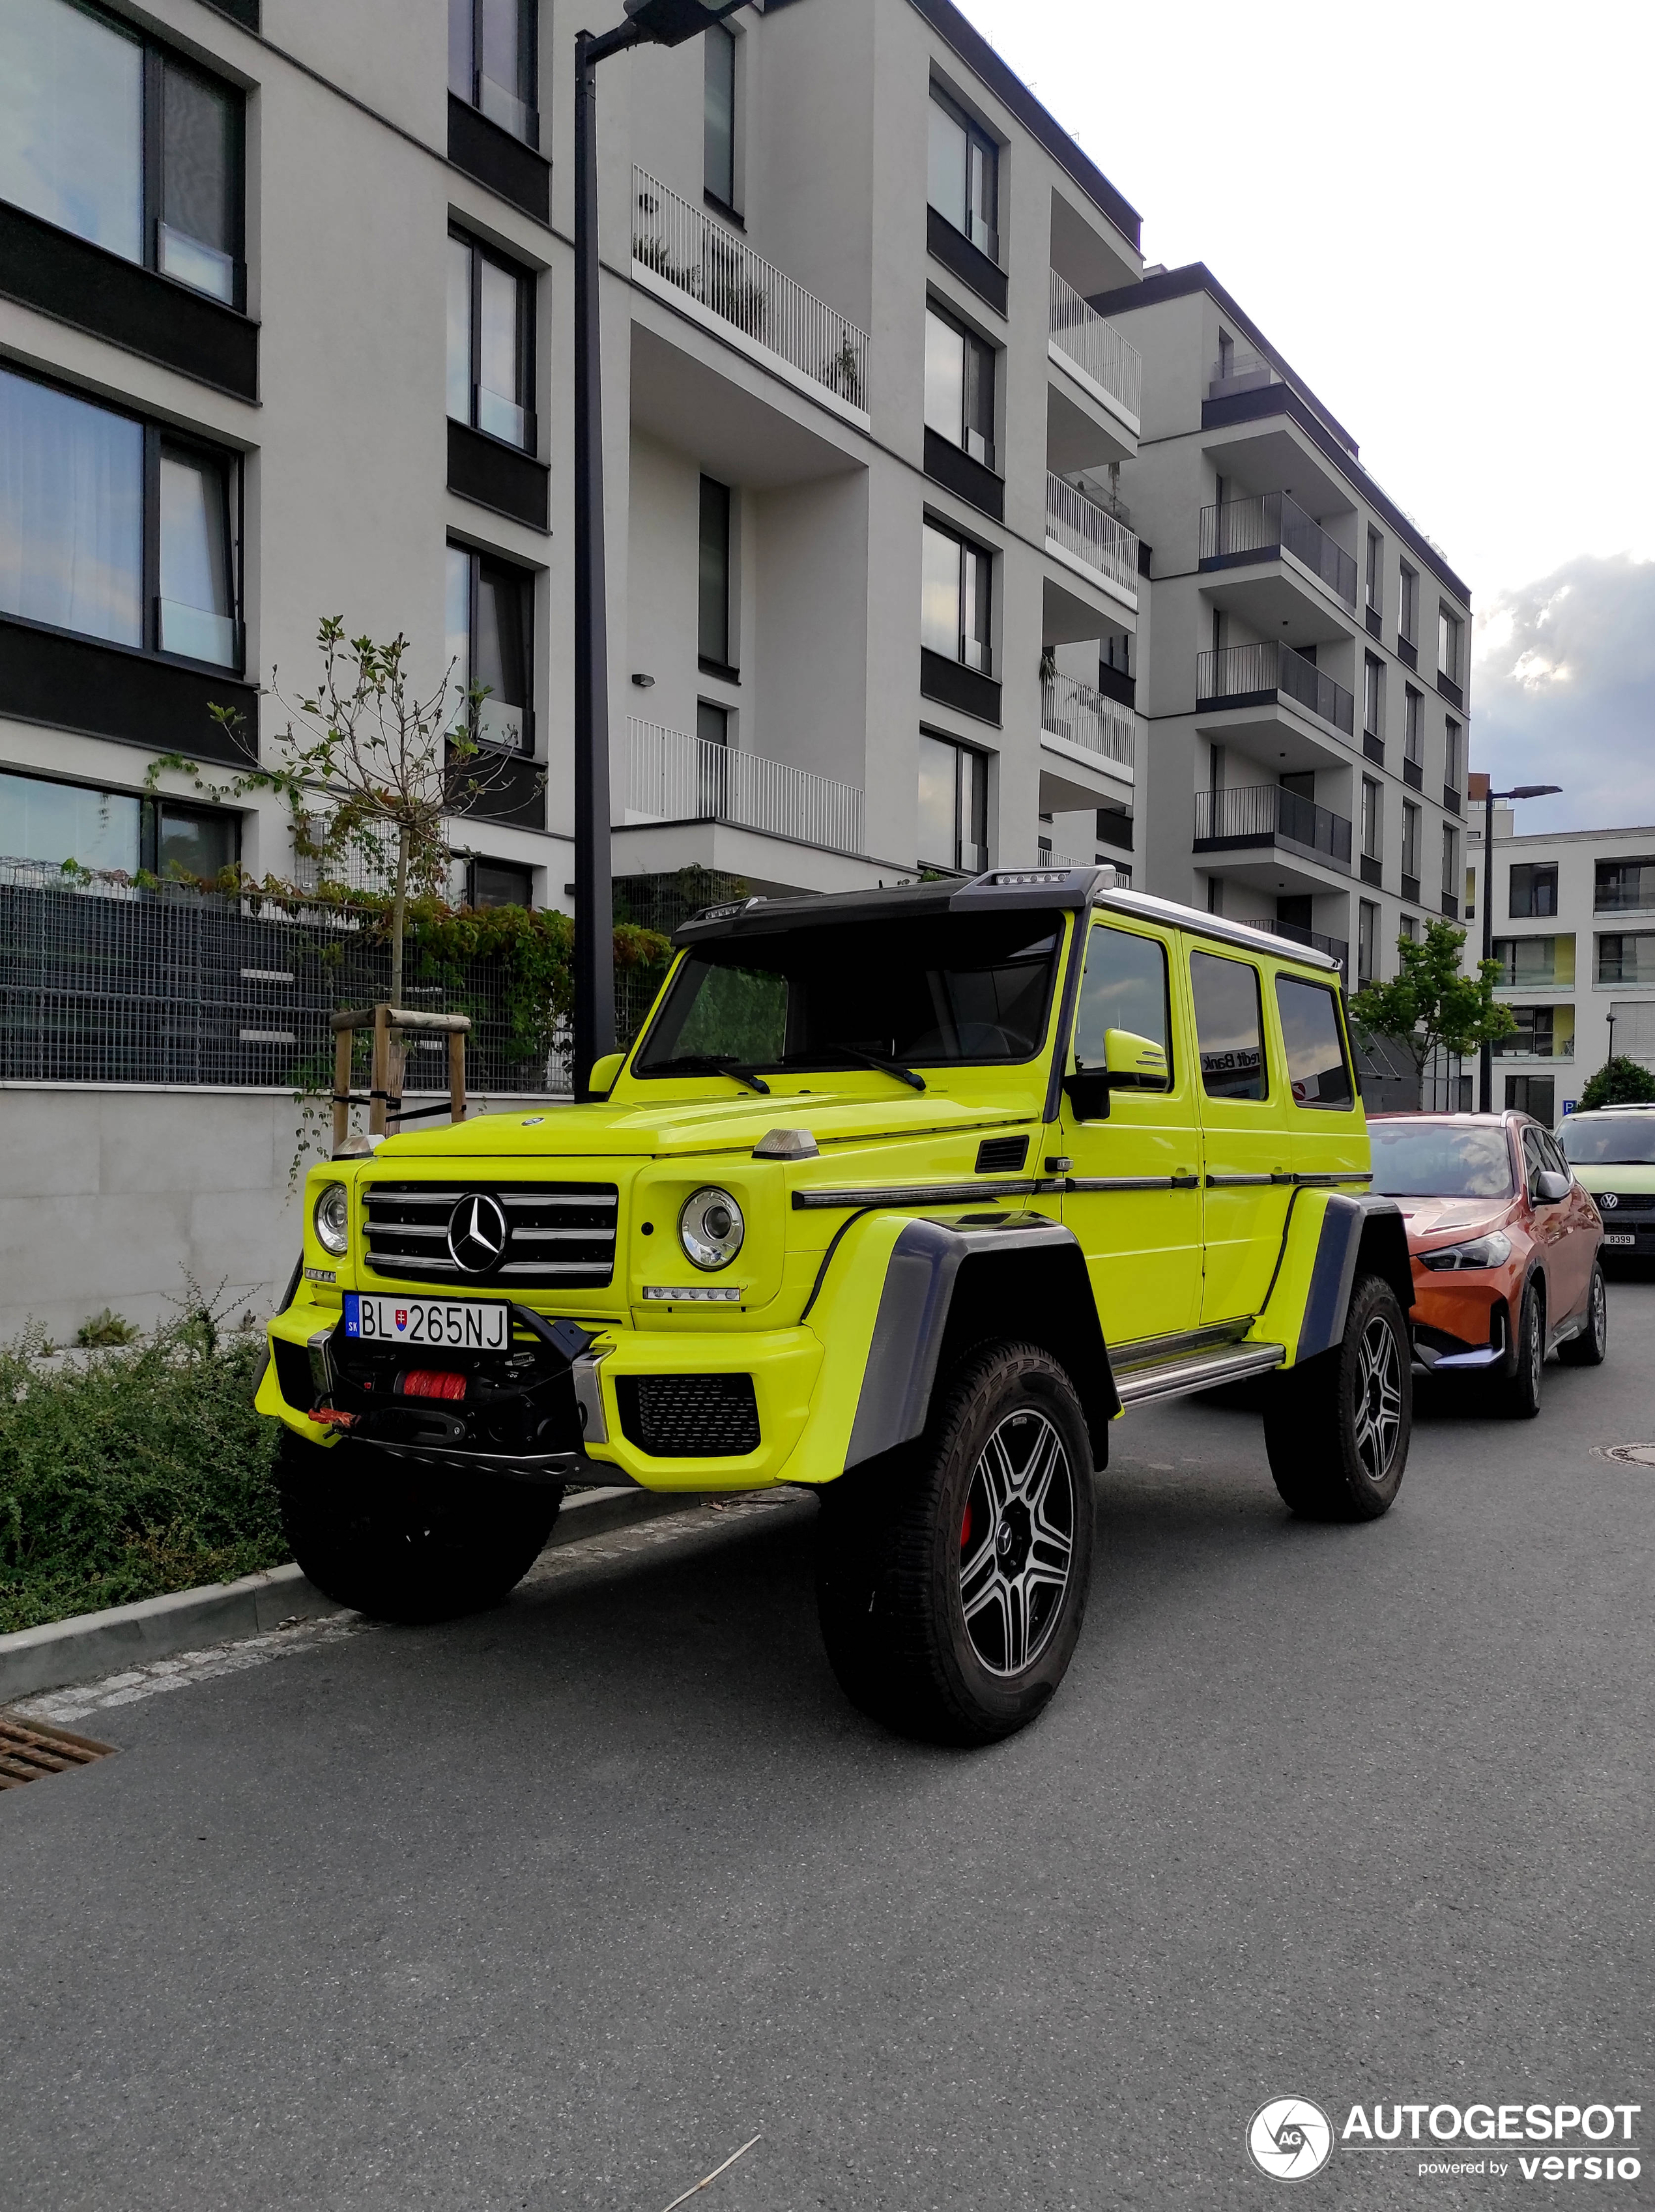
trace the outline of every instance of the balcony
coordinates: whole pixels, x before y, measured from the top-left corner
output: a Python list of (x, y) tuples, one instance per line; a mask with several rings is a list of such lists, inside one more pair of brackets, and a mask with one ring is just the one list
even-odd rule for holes
[(1203, 570), (1272, 561), (1288, 555), (1312, 574), (1354, 612), (1356, 604), (1357, 564), (1286, 492), (1275, 492), (1203, 507), (1200, 518), (1199, 562)]
[(1122, 771), (1128, 781), (1133, 774), (1136, 728), (1136, 716), (1077, 679), (1055, 672), (1043, 675), (1041, 685), (1041, 726), (1043, 733), (1097, 758), (1100, 763)]
[(1265, 387), (1277, 380), (1276, 373), (1268, 359), (1248, 349), (1227, 348), (1212, 365), (1207, 398), (1214, 399)]
[(1573, 1035), (1559, 1037), (1552, 1030), (1520, 1027), (1518, 1030), (1495, 1041), (1492, 1048), (1495, 1056), (1561, 1060), (1573, 1060), (1574, 1054), (1574, 1039)]
[(1270, 784), (1198, 792), (1196, 797), (1195, 850), (1202, 851), (1271, 846), (1282, 842), (1323, 857), (1331, 865), (1348, 873), (1353, 853), (1351, 821), (1279, 786)]
[(1137, 351), (1054, 270), (1050, 270), (1049, 350), (1110, 411), (1126, 419), (1135, 437), (1138, 432), (1141, 396), (1141, 362)]
[(794, 385), (830, 402), (864, 428), (867, 426), (867, 335), (757, 253), (739, 235), (680, 198), (642, 170), (633, 169), (632, 255), (634, 279), (706, 320), (722, 335), (737, 333), (750, 353)]
[(1315, 950), (1335, 960), (1342, 969), (1348, 969), (1348, 942), (1292, 922), (1272, 919), (1263, 925), (1269, 933), (1301, 945)]
[(717, 822), (847, 855), (865, 853), (865, 794), (861, 788), (758, 755), (737, 750), (630, 717), (623, 827), (653, 822)]
[(1196, 708), (1199, 712), (1222, 704), (1250, 706), (1285, 702), (1327, 722), (1348, 738), (1354, 734), (1354, 696), (1292, 648), (1276, 642), (1263, 642), (1203, 652), (1198, 655)]
[(1138, 602), (1138, 538), (1101, 505), (1060, 477), (1048, 471), (1046, 501), (1046, 550), (1077, 566), (1111, 593), (1135, 609)]

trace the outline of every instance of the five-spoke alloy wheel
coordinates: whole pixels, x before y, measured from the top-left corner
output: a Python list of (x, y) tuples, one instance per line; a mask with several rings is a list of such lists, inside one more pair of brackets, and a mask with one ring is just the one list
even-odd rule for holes
[(1343, 1335), (1336, 1346), (1288, 1370), (1272, 1385), (1264, 1413), (1265, 1441), (1273, 1476), (1281, 1496), (1295, 1514), (1310, 1520), (1359, 1521), (1377, 1518), (1390, 1509), (1403, 1477), (1411, 1432), (1412, 1405), (1411, 1352), (1404, 1311), (1390, 1284), (1377, 1274), (1360, 1276), (1352, 1289)]
[(854, 1471), (824, 1492), (818, 1558), (818, 1605), (829, 1659), (845, 1692), (867, 1713), (910, 1736), (951, 1744), (982, 1744), (1008, 1735), (1037, 1717), (1062, 1678), (1080, 1634), (1090, 1578), (1094, 1511), (1092, 1444), (1074, 1384), (1051, 1354), (1031, 1345), (1010, 1343), (979, 1346), (937, 1386), (926, 1431), (918, 1439)]

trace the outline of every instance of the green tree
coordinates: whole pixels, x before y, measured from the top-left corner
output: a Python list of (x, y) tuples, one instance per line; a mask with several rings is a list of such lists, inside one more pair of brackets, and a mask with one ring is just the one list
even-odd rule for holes
[(1579, 1111), (1618, 1104), (1655, 1103), (1655, 1076), (1646, 1065), (1624, 1054), (1614, 1054), (1592, 1076), (1583, 1089), (1578, 1103)]
[(1437, 1049), (1464, 1058), (1513, 1031), (1517, 1025), (1509, 1010), (1494, 996), (1500, 969), (1494, 960), (1479, 962), (1475, 974), (1464, 974), (1460, 964), (1467, 933), (1443, 921), (1427, 921), (1423, 939), (1398, 936), (1399, 972), (1391, 981), (1366, 984), (1352, 1002), (1352, 1018), (1363, 1035), (1393, 1039), (1413, 1057), (1422, 1083), (1425, 1067)]

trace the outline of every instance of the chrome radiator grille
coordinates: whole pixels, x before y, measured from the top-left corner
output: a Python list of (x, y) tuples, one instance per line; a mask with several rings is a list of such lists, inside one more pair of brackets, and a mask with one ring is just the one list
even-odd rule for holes
[[(528, 1182), (474, 1184), (374, 1182), (365, 1187), (367, 1265), (374, 1274), (401, 1281), (441, 1284), (447, 1287), (601, 1288), (612, 1279), (618, 1207), (618, 1189), (614, 1184)], [(494, 1238), (477, 1237), (473, 1201), (481, 1200), (481, 1227), (499, 1226)], [(484, 1248), (491, 1242), (499, 1245), (497, 1256), (489, 1257)]]

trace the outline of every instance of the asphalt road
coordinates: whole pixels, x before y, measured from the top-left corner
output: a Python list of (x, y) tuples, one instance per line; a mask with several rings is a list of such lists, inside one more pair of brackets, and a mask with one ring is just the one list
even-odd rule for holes
[[(1250, 2115), (1275, 2095), (1316, 2098), (1341, 2126), (1355, 2101), (1638, 2103), (1655, 2116), (1653, 1469), (1608, 1462), (1593, 1447), (1655, 1437), (1655, 1283), (1612, 1290), (1610, 1363), (1600, 1371), (1550, 1369), (1538, 1424), (1501, 1423), (1442, 1397), (1423, 1405), (1402, 1495), (1388, 1519), (1357, 1530), (1299, 1526), (1278, 1506), (1253, 1416), (1195, 1406), (1134, 1415), (1117, 1428), (1086, 1635), (1063, 1692), (1037, 1728), (986, 1753), (950, 1754), (893, 1741), (845, 1708), (819, 1650), (809, 1583), (812, 1505), (794, 1499), (566, 1558), (494, 1614), (432, 1631), (365, 1631), (82, 1722), (120, 1755), (0, 1796), (0, 2202), (9, 2208), (594, 2208), (657, 2212), (755, 2134), (764, 2139), (694, 2203), (697, 2212), (961, 2212), (961, 2208), (1232, 2207), (1281, 2198), (1243, 2152)], [(1466, 2151), (1342, 2146), (1302, 2196), (1323, 2206), (1652, 2203), (1655, 2128), (1636, 2124), (1643, 2178), (1591, 2187), (1494, 2177), (1420, 2177), (1420, 2161)]]

